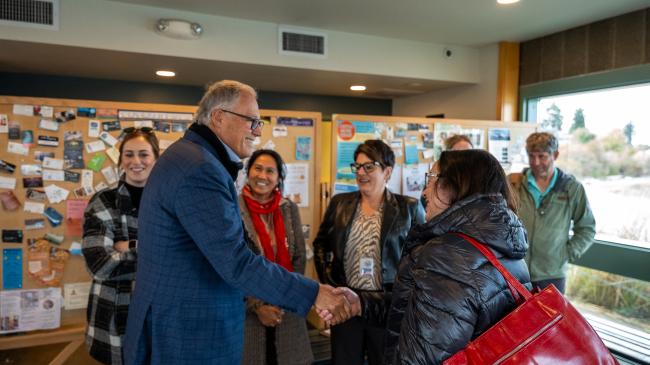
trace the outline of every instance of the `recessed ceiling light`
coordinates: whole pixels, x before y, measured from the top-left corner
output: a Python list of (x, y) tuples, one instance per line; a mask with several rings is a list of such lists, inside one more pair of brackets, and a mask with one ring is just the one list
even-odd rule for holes
[(364, 91), (366, 90), (366, 86), (362, 85), (352, 85), (354, 86), (350, 86), (350, 90), (355, 91)]
[(156, 70), (156, 75), (163, 77), (173, 77), (176, 75), (175, 72), (167, 70), (158, 70), (157, 72)]
[(497, 2), (498, 4), (507, 5), (516, 3), (520, 1), (521, 0), (497, 0)]

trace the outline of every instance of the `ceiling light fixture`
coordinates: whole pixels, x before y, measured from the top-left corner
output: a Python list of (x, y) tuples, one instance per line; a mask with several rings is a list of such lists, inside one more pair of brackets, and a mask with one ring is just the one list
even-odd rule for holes
[(160, 34), (172, 38), (190, 40), (199, 38), (203, 32), (203, 28), (200, 24), (178, 19), (159, 19), (155, 26), (155, 30)]
[(497, 3), (503, 5), (508, 5), (516, 3), (520, 1), (521, 0), (497, 0)]
[(364, 91), (366, 90), (366, 86), (362, 85), (352, 85), (354, 86), (350, 86), (350, 90), (355, 91)]
[(173, 77), (176, 75), (174, 71), (164, 70), (158, 70), (157, 72), (156, 70), (156, 75), (163, 77)]

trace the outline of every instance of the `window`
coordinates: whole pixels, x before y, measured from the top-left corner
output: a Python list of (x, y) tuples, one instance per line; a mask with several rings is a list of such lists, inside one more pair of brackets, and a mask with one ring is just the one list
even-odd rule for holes
[(650, 248), (650, 84), (547, 97), (537, 98), (535, 119), (545, 129), (555, 131), (560, 139), (560, 154), (556, 165), (577, 177), (584, 184), (597, 224), (597, 239)]
[[(556, 89), (546, 93), (554, 96), (524, 96), (525, 120), (540, 123), (544, 129), (554, 132), (559, 137), (560, 151), (557, 166), (578, 178), (584, 185), (596, 220), (597, 240), (612, 242), (650, 249), (650, 83), (614, 88), (603, 88), (593, 91), (558, 94)], [(571, 264), (567, 284), (567, 295), (582, 312), (604, 318), (646, 333), (650, 330), (650, 282), (631, 278)]]

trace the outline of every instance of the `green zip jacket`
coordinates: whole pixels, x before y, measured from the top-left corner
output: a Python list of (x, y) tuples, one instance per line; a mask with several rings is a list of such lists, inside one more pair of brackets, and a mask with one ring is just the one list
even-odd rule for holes
[[(572, 176), (557, 168), (557, 180), (551, 191), (542, 199), (540, 207), (536, 208), (525, 177), (526, 172), (509, 175), (509, 179), (519, 198), (519, 207), (518, 214), (528, 233), (528, 241), (529, 247), (525, 260), (528, 265), (532, 281), (563, 278), (565, 277), (569, 262), (574, 262), (589, 248), (595, 235), (595, 222), (583, 185)], [(569, 236), (570, 230), (573, 230), (573, 236)]]

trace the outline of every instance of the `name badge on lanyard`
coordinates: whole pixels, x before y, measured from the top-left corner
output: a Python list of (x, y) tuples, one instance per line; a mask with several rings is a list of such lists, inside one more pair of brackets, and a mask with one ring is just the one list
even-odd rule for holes
[(360, 275), (363, 276), (367, 275), (370, 276), (374, 276), (374, 262), (373, 258), (369, 257), (361, 257), (360, 260)]

